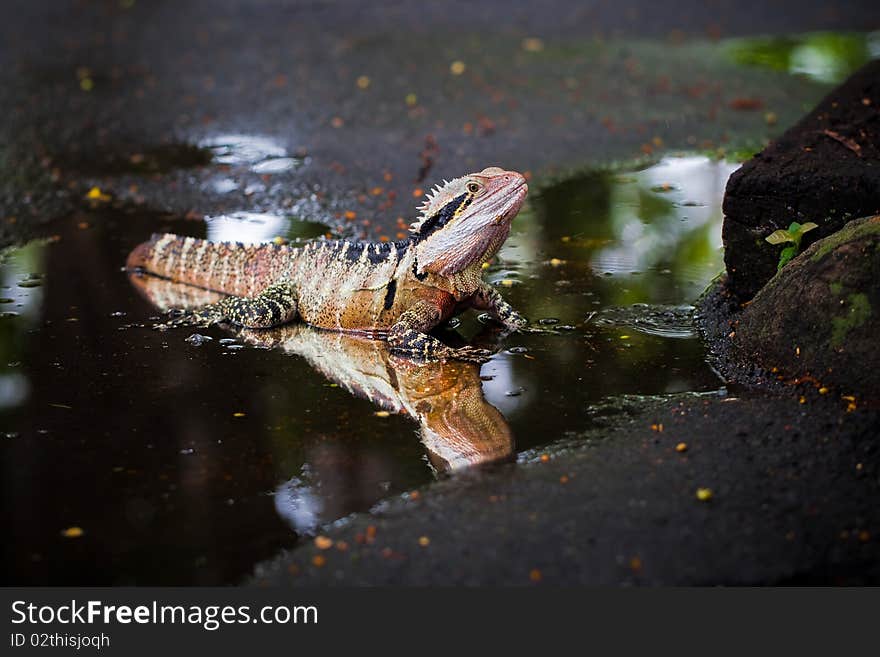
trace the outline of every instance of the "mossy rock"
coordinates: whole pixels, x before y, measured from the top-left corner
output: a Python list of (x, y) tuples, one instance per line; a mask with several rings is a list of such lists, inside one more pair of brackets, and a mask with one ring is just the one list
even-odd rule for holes
[(811, 376), (823, 385), (836, 388), (843, 394), (852, 393), (866, 398), (880, 399), (880, 350), (877, 345), (880, 334), (880, 215), (852, 221), (836, 233), (813, 244), (775, 275), (743, 310), (736, 325), (732, 340), (737, 353), (737, 360), (754, 362), (767, 369), (777, 368), (783, 375), (791, 377)]
[(817, 229), (805, 235), (803, 246), (832, 235), (852, 219), (880, 213), (880, 59), (868, 64), (832, 92), (811, 112), (733, 174), (728, 181), (723, 206), (725, 217), (722, 231), (729, 291), (741, 302), (750, 300), (775, 273), (781, 247), (769, 245), (764, 239), (776, 230), (787, 228), (791, 222), (817, 223)]

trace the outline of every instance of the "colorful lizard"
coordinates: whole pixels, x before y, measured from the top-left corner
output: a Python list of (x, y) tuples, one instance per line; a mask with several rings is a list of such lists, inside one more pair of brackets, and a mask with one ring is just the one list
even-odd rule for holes
[[(483, 393), (479, 364), (458, 361), (418, 361), (391, 353), (385, 342), (349, 333), (319, 330), (302, 323), (292, 323), (273, 330), (239, 329), (234, 332), (238, 339), (252, 345), (284, 352), (302, 358), (315, 370), (354, 396), (368, 400), (380, 410), (396, 415), (407, 415), (420, 425), (420, 437), (433, 467), (440, 472), (450, 472), (481, 464), (508, 459), (514, 452), (514, 441), (510, 427), (501, 412), (488, 402)], [(133, 286), (152, 304), (163, 311), (176, 307), (209, 304), (223, 298), (220, 294), (152, 276), (133, 275)]]
[(298, 246), (269, 244), (253, 245), (218, 243), (170, 234), (158, 235), (135, 248), (127, 259), (127, 268), (231, 295), (199, 309), (188, 311), (162, 326), (207, 325), (225, 321), (250, 328), (268, 328), (298, 319), (314, 326), (385, 338), (395, 352), (428, 359), (485, 360), (491, 353), (471, 347), (452, 349), (427, 333), (437, 325), (468, 308), (484, 309), (509, 329), (523, 328), (528, 322), (507, 303), (495, 289), (482, 280), (482, 264), (495, 255), (509, 235), (510, 224), (524, 202), (528, 189), (525, 178), (519, 173), (493, 167), (438, 185), (427, 197), (408, 239), (395, 242), (356, 242), (345, 240), (321, 240)]

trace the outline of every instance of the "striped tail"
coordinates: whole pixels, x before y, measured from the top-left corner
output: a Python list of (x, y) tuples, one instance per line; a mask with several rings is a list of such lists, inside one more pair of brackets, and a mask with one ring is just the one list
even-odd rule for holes
[(294, 248), (272, 244), (245, 245), (240, 243), (216, 242), (166, 233), (153, 235), (150, 240), (137, 246), (127, 257), (126, 268), (130, 270), (141, 270), (174, 281), (237, 296), (255, 296), (268, 286), (282, 278), (288, 270)]

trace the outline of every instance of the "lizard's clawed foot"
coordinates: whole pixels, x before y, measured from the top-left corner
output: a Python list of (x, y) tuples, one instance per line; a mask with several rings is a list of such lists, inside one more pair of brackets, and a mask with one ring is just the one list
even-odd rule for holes
[(529, 323), (528, 319), (518, 313), (515, 312), (507, 317), (502, 322), (505, 328), (512, 332), (515, 331), (519, 331), (525, 329)]

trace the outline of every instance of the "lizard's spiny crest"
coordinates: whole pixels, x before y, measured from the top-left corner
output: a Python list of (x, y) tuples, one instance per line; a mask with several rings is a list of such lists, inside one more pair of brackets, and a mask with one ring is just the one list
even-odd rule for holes
[(466, 176), (448, 181), (444, 180), (443, 185), (437, 185), (427, 193), (424, 201), (419, 207), (420, 215), (410, 227), (410, 231), (415, 235), (425, 236), (447, 222), (455, 213), (472, 192), (467, 190), (468, 177)]

